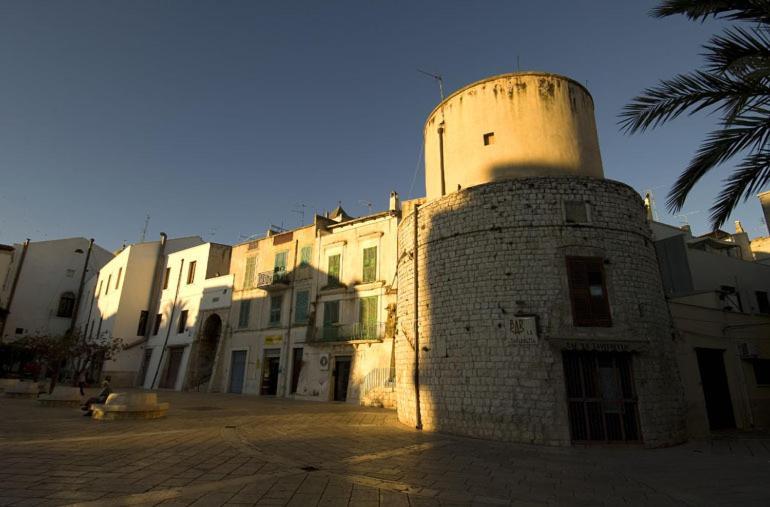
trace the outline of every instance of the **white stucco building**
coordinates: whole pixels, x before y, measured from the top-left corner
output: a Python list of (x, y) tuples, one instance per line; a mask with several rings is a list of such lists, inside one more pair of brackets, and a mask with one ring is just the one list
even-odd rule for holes
[(94, 243), (89, 254), (90, 240), (80, 237), (13, 245), (11, 256), (3, 255), (5, 268), (0, 276), (3, 281), (0, 291), (0, 307), (7, 311), (5, 322), (0, 322), (2, 333), (0, 341), (9, 342), (25, 336), (62, 336), (72, 327), (75, 312), (82, 316), (85, 296), (81, 298), (80, 306), (77, 311), (80, 284), (85, 269), (85, 276), (90, 277), (110, 261), (114, 255)]
[(153, 294), (159, 284), (161, 267), (165, 265), (165, 256), (182, 249), (203, 243), (201, 238), (194, 236), (182, 238), (132, 244), (119, 251), (112, 260), (101, 268), (96, 276), (90, 278), (86, 284), (84, 306), (79, 313), (78, 328), (88, 339), (103, 340), (120, 339), (126, 349), (103, 365), (103, 375), (109, 375), (114, 386), (134, 386), (137, 382), (137, 376), (142, 360), (142, 345), (147, 338), (150, 310), (153, 305)]
[(176, 389), (199, 389), (208, 390), (222, 334), (226, 329), (232, 294), (233, 276), (230, 271), (231, 246), (212, 243), (205, 243), (167, 255), (159, 304), (154, 310), (148, 322), (152, 327), (148, 341), (142, 346), (143, 352), (140, 383), (147, 388)]

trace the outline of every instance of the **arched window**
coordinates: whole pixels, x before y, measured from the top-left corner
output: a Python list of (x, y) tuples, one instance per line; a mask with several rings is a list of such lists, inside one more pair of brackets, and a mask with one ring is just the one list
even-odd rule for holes
[(70, 292), (64, 292), (60, 297), (57, 314), (58, 317), (72, 317), (74, 309), (75, 301), (75, 297), (74, 293)]

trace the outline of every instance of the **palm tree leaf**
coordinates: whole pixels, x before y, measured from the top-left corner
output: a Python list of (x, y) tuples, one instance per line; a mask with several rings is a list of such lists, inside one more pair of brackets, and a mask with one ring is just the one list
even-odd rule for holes
[(679, 211), (685, 203), (688, 194), (699, 180), (710, 170), (744, 150), (755, 151), (763, 149), (770, 139), (770, 117), (759, 109), (756, 114), (736, 118), (731, 125), (710, 133), (688, 166), (678, 178), (668, 196), (667, 203), (667, 208), (674, 212)]
[[(714, 36), (704, 47), (707, 51), (704, 55), (709, 63), (708, 67), (709, 73), (727, 73), (744, 78), (748, 75), (752, 75), (752, 79), (766, 78), (770, 72), (770, 34), (766, 27), (746, 29), (738, 27), (726, 30), (720, 35)], [(757, 75), (756, 71), (763, 71)]]
[(710, 17), (744, 21), (750, 21), (764, 23), (770, 23), (770, 1), (766, 0), (663, 0), (660, 5), (651, 10), (650, 15), (659, 18), (682, 14), (692, 20), (704, 22)]
[(622, 109), (619, 123), (622, 132), (631, 133), (656, 127), (677, 117), (688, 110), (692, 114), (710, 106), (717, 106), (717, 110), (726, 110), (731, 111), (740, 110), (740, 105), (750, 103), (752, 99), (767, 97), (770, 93), (770, 87), (760, 82), (747, 82), (724, 75), (708, 73), (701, 71), (695, 71), (689, 74), (680, 75), (668, 80), (661, 81), (658, 86), (646, 89)]
[(724, 224), (742, 197), (745, 202), (770, 181), (770, 152), (764, 150), (746, 157), (742, 163), (738, 165), (733, 173), (724, 180), (725, 186), (718, 196), (716, 202), (711, 208), (710, 219), (715, 230)]

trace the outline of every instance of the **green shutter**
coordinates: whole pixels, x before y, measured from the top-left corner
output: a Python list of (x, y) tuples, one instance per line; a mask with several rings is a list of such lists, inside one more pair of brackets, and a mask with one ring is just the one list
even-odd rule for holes
[(363, 249), (363, 282), (366, 283), (375, 281), (377, 274), (377, 246)]
[(339, 254), (328, 256), (328, 269), (327, 273), (328, 285), (335, 285), (339, 284), (340, 270), (340, 265), (341, 255)]
[(281, 311), (283, 295), (279, 295), (277, 296), (271, 296), (270, 301), (270, 324), (280, 324), (281, 320)]
[(274, 272), (285, 272), (286, 270), (287, 252), (283, 252), (275, 253)]
[(251, 301), (247, 299), (245, 300), (241, 300), (240, 305), (240, 309), (238, 325), (239, 328), (244, 328), (248, 327), (250, 315)]
[(244, 281), (243, 285), (245, 289), (249, 289), (254, 287), (255, 274), (256, 268), (256, 256), (252, 256), (246, 258), (246, 264), (244, 276)]
[(312, 246), (305, 246), (301, 248), (300, 255), (300, 266), (309, 266), (311, 263), (312, 250)]
[(379, 296), (372, 296), (370, 297), (365, 297), (360, 299), (359, 316), (359, 332), (360, 338), (369, 339), (377, 338), (377, 331), (378, 324), (377, 320), (378, 304)]
[(303, 324), (307, 323), (308, 317), (309, 295), (309, 291), (298, 291), (296, 298), (295, 323), (299, 324)]

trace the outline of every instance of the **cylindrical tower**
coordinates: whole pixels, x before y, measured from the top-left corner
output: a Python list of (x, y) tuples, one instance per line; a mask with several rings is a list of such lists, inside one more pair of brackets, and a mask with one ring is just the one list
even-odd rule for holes
[[(399, 335), (396, 343), (398, 415), (402, 423), (415, 424), (421, 419), (424, 428), (486, 438), (564, 446), (574, 442), (641, 442), (653, 446), (681, 441), (684, 437), (683, 405), (671, 326), (650, 231), (640, 196), (627, 185), (603, 179), (589, 94), (569, 79), (542, 74), (500, 76), (476, 83), (449, 97), (441, 106), (454, 109), (444, 120), (454, 139), (467, 141), (467, 150), (453, 154), (451, 167), (445, 163), (444, 182), (466, 182), (442, 196), (435, 192), (436, 165), (426, 157), (427, 203), (405, 216), (399, 225), (398, 306)], [(500, 146), (496, 156), (484, 158), (483, 149), (469, 145), (485, 129), (478, 126), (485, 118), (495, 118), (494, 133), (524, 133), (533, 124), (532, 117), (565, 117), (546, 144), (565, 148), (551, 153), (533, 140), (507, 147), (502, 138), (487, 146)], [(531, 102), (528, 115), (511, 114), (511, 102)], [(426, 150), (435, 131), (430, 126), (440, 116), (440, 108), (433, 112), (426, 129)], [(528, 91), (507, 92), (519, 82)]]
[(436, 198), (459, 189), (493, 181), (521, 177), (565, 175), (578, 175), (602, 178), (603, 172), (594, 117), (593, 100), (585, 88), (573, 80), (554, 74), (527, 72), (494, 76), (469, 85), (450, 95), (435, 108), (428, 118), (424, 127), (426, 186), (428, 200)]

